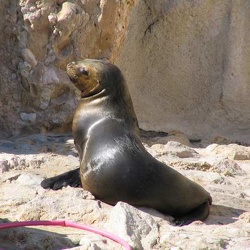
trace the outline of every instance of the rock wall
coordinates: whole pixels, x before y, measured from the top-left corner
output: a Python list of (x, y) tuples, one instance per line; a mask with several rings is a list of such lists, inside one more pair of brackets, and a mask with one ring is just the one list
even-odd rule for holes
[(49, 131), (69, 132), (73, 113), (78, 101), (77, 92), (72, 88), (64, 71), (66, 63), (72, 60), (89, 57), (94, 58), (107, 58), (116, 63), (124, 72), (128, 82), (140, 126), (146, 130), (164, 131), (179, 130), (187, 134), (189, 138), (198, 139), (206, 137), (223, 136), (242, 141), (248, 141), (250, 133), (249, 85), (250, 77), (250, 50), (249, 44), (250, 36), (248, 29), (250, 22), (250, 2), (246, 0), (233, 1), (229, 0), (206, 0), (202, 1), (168, 0), (107, 1), (103, 0), (40, 0), (2, 0), (0, 4), (0, 29), (2, 33), (0, 37), (0, 137), (21, 133)]
[(0, 28), (3, 35), (0, 36), (0, 61), (1, 65), (0, 76), (0, 137), (5, 137), (13, 134), (49, 131), (57, 131), (61, 132), (70, 131), (73, 113), (78, 101), (77, 92), (72, 87), (64, 70), (66, 65), (69, 61), (88, 57), (97, 58), (108, 58), (112, 60), (116, 56), (125, 37), (128, 24), (129, 11), (134, 1), (78, 0), (74, 1), (56, 0), (44, 0), (40, 1), (30, 0), (3, 0), (0, 4), (0, 12), (2, 17), (0, 21)]
[(250, 2), (245, 0), (234, 1), (228, 0), (214, 0), (194, 1), (179, 0), (173, 1), (167, 0), (163, 1), (141, 0), (131, 11), (129, 31), (120, 56), (116, 62), (124, 71), (129, 85), (141, 128), (148, 130), (158, 130), (162, 131), (181, 130), (191, 138), (195, 139), (220, 135), (249, 142), (250, 122), (250, 84), (250, 34), (248, 30), (250, 23)]
[(18, 58), (19, 54), (18, 49), (18, 42), (16, 37), (16, 33), (18, 32), (16, 25), (18, 21), (17, 5), (14, 0), (12, 1), (0, 1), (0, 13), (1, 17), (0, 22), (0, 29), (1, 33), (0, 38), (0, 136), (6, 136), (6, 132), (16, 127), (15, 124), (13, 127), (10, 123), (15, 121), (17, 116), (20, 109), (20, 97), (18, 88), (20, 80), (16, 73), (16, 66), (19, 60)]

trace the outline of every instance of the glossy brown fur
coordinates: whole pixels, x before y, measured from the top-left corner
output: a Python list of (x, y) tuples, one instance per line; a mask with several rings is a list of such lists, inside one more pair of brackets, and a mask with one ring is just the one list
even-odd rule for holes
[(121, 71), (114, 65), (105, 61), (88, 59), (83, 61), (70, 63), (67, 67), (67, 72), (71, 80), (80, 91), (82, 98), (75, 113), (73, 123), (73, 135), (80, 159), (80, 168), (42, 181), (42, 187), (47, 188), (57, 189), (67, 185), (76, 186), (81, 186), (92, 193), (96, 198), (113, 205), (119, 201), (123, 201), (136, 206), (144, 206), (154, 208), (164, 213), (174, 216), (177, 225), (184, 225), (196, 220), (203, 220), (207, 218), (212, 200), (210, 194), (199, 185), (152, 157), (145, 149), (140, 140), (137, 120), (128, 89)]

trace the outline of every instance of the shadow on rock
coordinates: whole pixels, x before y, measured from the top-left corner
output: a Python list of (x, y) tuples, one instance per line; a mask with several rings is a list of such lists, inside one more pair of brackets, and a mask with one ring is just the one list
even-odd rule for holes
[[(19, 227), (17, 228), (12, 228), (0, 230), (0, 248), (5, 250), (20, 249), (38, 249), (36, 250), (50, 249), (57, 250), (72, 247), (77, 247), (71, 240), (67, 239), (65, 235), (38, 229)], [(4, 220), (5, 224), (8, 221)]]
[(236, 222), (239, 218), (240, 215), (246, 212), (245, 210), (238, 209), (230, 207), (219, 205), (212, 205), (209, 217), (208, 218), (205, 222), (205, 224), (210, 225), (227, 225)]
[(19, 137), (14, 137), (0, 140), (0, 153), (5, 153), (18, 155), (21, 154), (27, 154), (48, 153), (54, 153), (64, 155), (70, 155), (77, 156), (77, 153), (75, 149), (74, 142), (70, 134), (35, 134), (27, 136)]

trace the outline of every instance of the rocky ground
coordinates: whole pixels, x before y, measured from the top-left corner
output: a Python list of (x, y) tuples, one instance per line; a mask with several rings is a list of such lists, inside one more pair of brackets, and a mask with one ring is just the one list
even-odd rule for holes
[[(177, 227), (171, 224), (173, 218), (162, 214), (152, 209), (144, 208), (136, 208), (121, 202), (113, 207), (97, 200), (88, 192), (80, 188), (74, 188), (68, 187), (58, 191), (46, 190), (40, 187), (40, 183), (43, 178), (52, 176), (77, 167), (78, 161), (72, 138), (68, 135), (33, 135), (6, 139), (0, 141), (0, 222), (15, 221), (65, 219), (96, 227), (118, 235), (128, 242), (136, 249), (169, 249), (173, 250), (190, 249), (250, 249), (250, 147), (240, 145), (229, 141), (223, 138), (216, 138), (214, 142), (191, 142), (182, 134), (175, 131), (172, 135), (149, 133), (143, 134), (143, 142), (150, 153), (154, 156), (200, 184), (210, 192), (213, 198), (213, 204), (209, 218), (204, 222), (197, 221), (187, 226)], [(0, 249), (123, 249), (120, 245), (98, 235), (70, 228), (56, 227), (30, 227), (0, 230)]]

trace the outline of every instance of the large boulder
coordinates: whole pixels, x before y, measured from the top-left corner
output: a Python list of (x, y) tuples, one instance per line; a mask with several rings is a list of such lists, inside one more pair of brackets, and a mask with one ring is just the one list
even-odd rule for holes
[(170, 1), (166, 0), (158, 1), (148, 0), (138, 2), (132, 10), (130, 18), (129, 30), (120, 57), (115, 61), (123, 70), (127, 78), (138, 117), (140, 126), (144, 129), (149, 130), (168, 131), (177, 129), (183, 131), (189, 138), (196, 139), (218, 135), (249, 141), (250, 101), (249, 97), (250, 91), (250, 70), (249, 66), (250, 54), (249, 46), (250, 36), (248, 29), (250, 22), (250, 2), (242, 1), (219, 0), (189, 1), (182, 0)]

